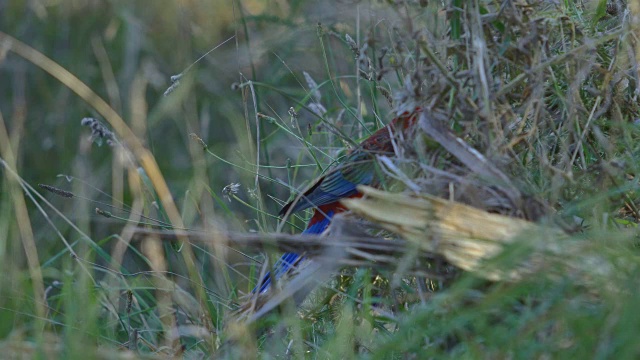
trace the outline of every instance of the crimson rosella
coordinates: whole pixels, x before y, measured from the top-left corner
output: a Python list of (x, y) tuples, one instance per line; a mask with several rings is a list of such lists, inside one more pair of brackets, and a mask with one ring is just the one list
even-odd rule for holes
[[(362, 196), (357, 190), (357, 185), (379, 186), (381, 182), (377, 169), (376, 155), (392, 155), (394, 151), (394, 136), (399, 132), (405, 133), (416, 121), (420, 108), (411, 113), (406, 113), (396, 118), (388, 125), (380, 129), (366, 139), (357, 147), (348, 153), (342, 162), (330, 169), (325, 175), (321, 177), (306, 191), (281, 209), (280, 215), (286, 215), (310, 208), (314, 208), (314, 214), (302, 234), (321, 234), (327, 229), (332, 217), (336, 214), (346, 210), (340, 203), (341, 199)], [(259, 285), (259, 291), (264, 292), (269, 288), (272, 278), (278, 279), (297, 263), (301, 260), (301, 255), (294, 253), (285, 253), (275, 265), (272, 273), (268, 273)]]

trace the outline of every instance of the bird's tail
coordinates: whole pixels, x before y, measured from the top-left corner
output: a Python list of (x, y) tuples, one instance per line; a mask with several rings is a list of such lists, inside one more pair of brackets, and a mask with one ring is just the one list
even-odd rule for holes
[[(300, 261), (304, 260), (304, 257), (295, 253), (284, 253), (276, 263), (272, 271), (268, 272), (262, 280), (259, 285), (252, 291), (262, 293), (267, 291), (272, 283), (273, 279), (278, 280), (289, 271), (297, 265)], [(324, 212), (317, 209), (309, 222), (306, 229), (301, 234), (321, 234), (327, 229), (333, 216), (337, 212), (333, 210)]]

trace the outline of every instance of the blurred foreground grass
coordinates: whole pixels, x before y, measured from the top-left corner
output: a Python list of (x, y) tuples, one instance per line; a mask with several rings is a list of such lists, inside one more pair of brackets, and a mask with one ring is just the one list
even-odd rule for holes
[[(0, 154), (3, 161), (0, 194), (0, 349), (7, 358), (243, 357), (424, 358), (638, 357), (640, 348), (635, 339), (638, 272), (638, 116), (638, 4), (621, 1), (533, 1), (368, 2), (240, 1), (138, 2), (88, 1), (10, 1), (0, 3)], [(340, 270), (299, 305), (288, 299), (251, 324), (238, 318), (266, 258), (254, 245), (233, 243), (233, 234), (275, 232), (279, 206), (357, 143), (401, 112), (421, 106), (433, 120), (470, 147), (468, 154), (483, 154), (471, 163), (434, 136), (420, 136), (415, 142), (400, 144), (397, 156), (384, 165), (388, 191), (431, 194), (563, 232), (557, 247), (569, 240), (580, 252), (545, 259), (543, 266), (511, 281), (488, 281), (478, 273), (460, 271), (432, 250), (421, 258), (409, 242), (388, 261), (372, 256)], [(541, 236), (525, 232), (489, 265), (510, 269), (528, 255), (527, 240)], [(91, 141), (90, 129), (79, 125), (85, 117), (94, 117), (115, 133), (115, 146)], [(108, 103), (111, 113), (67, 76), (64, 70), (44, 65), (47, 56)], [(139, 233), (136, 228), (192, 229), (190, 242), (177, 231)], [(67, 199), (35, 187), (41, 182), (70, 192)], [(285, 225), (285, 232), (300, 232), (306, 213)], [(397, 237), (366, 223), (366, 236)], [(414, 231), (431, 237), (435, 230), (426, 225)], [(568, 262), (581, 264), (579, 272), (567, 270)], [(278, 256), (280, 250), (267, 246), (267, 256)], [(122, 117), (136, 140), (116, 120)], [(193, 66), (194, 60), (221, 45)], [(169, 79), (181, 73), (178, 86)], [(111, 216), (96, 215), (96, 207)]]

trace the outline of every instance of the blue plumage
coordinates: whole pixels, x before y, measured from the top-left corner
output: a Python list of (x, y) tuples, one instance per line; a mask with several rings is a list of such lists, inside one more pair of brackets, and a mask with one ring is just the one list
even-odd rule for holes
[[(261, 293), (266, 291), (270, 287), (273, 277), (276, 281), (279, 279), (297, 263), (303, 260), (301, 256), (295, 253), (285, 253), (276, 263), (272, 271), (266, 274), (259, 286), (259, 292)], [(329, 211), (318, 216), (313, 216), (307, 227), (302, 234), (320, 234), (324, 232), (330, 223), (331, 219), (335, 213), (335, 211)], [(253, 291), (254, 293), (258, 289), (258, 285)]]

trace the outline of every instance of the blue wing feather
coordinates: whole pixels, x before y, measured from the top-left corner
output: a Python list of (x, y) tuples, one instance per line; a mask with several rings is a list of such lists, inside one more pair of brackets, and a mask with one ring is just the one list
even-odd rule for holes
[(301, 197), (293, 206), (291, 210), (287, 207), (283, 208), (282, 214), (288, 211), (292, 213), (313, 207), (319, 207), (336, 201), (340, 199), (352, 196), (357, 193), (357, 185), (369, 185), (373, 182), (375, 170), (375, 165), (373, 157), (369, 154), (359, 152), (351, 155), (347, 160), (345, 165), (334, 169), (322, 178)]

